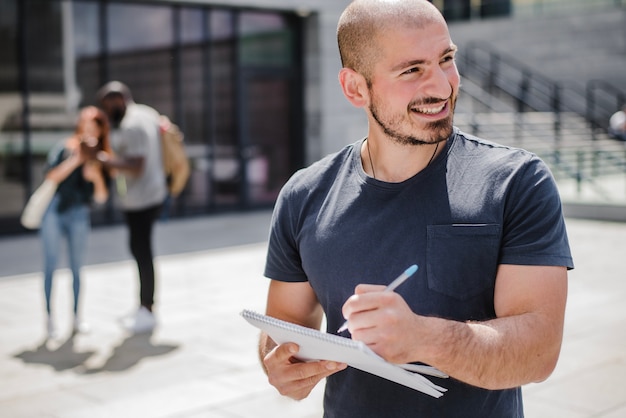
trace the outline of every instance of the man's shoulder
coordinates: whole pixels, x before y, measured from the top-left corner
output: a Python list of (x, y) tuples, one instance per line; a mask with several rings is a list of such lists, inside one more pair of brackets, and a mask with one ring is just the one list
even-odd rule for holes
[(340, 150), (327, 155), (310, 165), (295, 172), (286, 185), (292, 190), (306, 189), (310, 190), (313, 185), (319, 186), (325, 184), (327, 180), (336, 178), (342, 167), (352, 163), (353, 152), (356, 147), (357, 143), (353, 143), (346, 146)]
[(551, 176), (548, 166), (539, 156), (532, 152), (519, 147), (501, 144), (461, 132), (457, 130), (448, 158), (448, 178), (457, 178), (462, 181), (490, 182), (496, 184), (501, 183), (505, 178), (531, 181), (539, 177), (545, 178)]
[(506, 145), (490, 140), (474, 135), (470, 134), (459, 129), (457, 127), (454, 131), (455, 135), (455, 142), (460, 143), (467, 147), (468, 145), (471, 147), (484, 147), (500, 149), (515, 149), (513, 147)]
[(122, 125), (135, 123), (146, 119), (150, 119), (155, 121), (155, 123), (158, 123), (160, 115), (155, 109), (147, 105), (135, 103), (131, 103), (127, 105), (126, 114), (122, 122)]
[(455, 134), (454, 143), (452, 149), (452, 155), (477, 158), (487, 160), (494, 159), (499, 160), (504, 156), (510, 159), (528, 160), (537, 157), (534, 153), (519, 147), (503, 144), (469, 134), (455, 128)]
[(127, 107), (126, 113), (120, 125), (120, 130), (123, 136), (127, 139), (132, 137), (141, 138), (157, 138), (159, 131), (159, 113), (154, 109), (145, 105), (134, 103), (130, 103)]

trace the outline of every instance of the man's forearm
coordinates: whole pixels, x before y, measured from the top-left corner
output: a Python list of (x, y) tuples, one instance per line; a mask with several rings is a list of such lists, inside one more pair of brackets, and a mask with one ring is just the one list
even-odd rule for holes
[(133, 175), (137, 175), (143, 171), (144, 161), (145, 159), (142, 157), (129, 157), (123, 158), (121, 157), (111, 156), (105, 153), (98, 153), (97, 160), (101, 162), (104, 166), (110, 169), (118, 170), (127, 172)]
[(545, 380), (553, 370), (559, 355), (562, 336), (562, 331), (547, 325), (545, 319), (535, 312), (510, 317), (500, 318), (485, 322), (464, 323), (436, 318), (423, 318), (429, 323), (428, 328), (436, 330), (432, 336), (433, 344), (429, 344), (430, 350), (425, 361), (456, 378), (472, 385), (488, 389), (502, 389), (520, 386), (524, 384)]

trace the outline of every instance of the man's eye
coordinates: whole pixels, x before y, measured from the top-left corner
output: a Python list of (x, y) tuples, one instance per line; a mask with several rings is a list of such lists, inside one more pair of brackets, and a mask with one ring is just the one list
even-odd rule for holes
[(442, 62), (447, 62), (454, 61), (455, 59), (455, 57), (451, 55), (449, 56), (445, 56), (442, 60)]
[(419, 68), (413, 67), (415, 68), (411, 68), (405, 71), (404, 74), (410, 74), (415, 73), (419, 71)]

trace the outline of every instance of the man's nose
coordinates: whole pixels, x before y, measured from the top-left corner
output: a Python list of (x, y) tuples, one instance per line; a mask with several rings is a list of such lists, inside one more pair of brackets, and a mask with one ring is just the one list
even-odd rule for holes
[(426, 80), (423, 86), (422, 94), (427, 97), (435, 97), (444, 100), (448, 99), (451, 95), (453, 89), (452, 85), (455, 80), (450, 80), (449, 70), (439, 67), (435, 67), (430, 71)]

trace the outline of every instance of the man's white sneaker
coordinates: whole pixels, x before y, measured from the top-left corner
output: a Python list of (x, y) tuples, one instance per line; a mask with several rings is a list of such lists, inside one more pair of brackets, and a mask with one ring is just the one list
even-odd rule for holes
[(156, 326), (156, 320), (153, 313), (149, 311), (145, 306), (141, 306), (134, 316), (129, 318), (124, 318), (122, 322), (125, 328), (129, 331), (136, 334), (140, 333), (144, 333), (152, 331)]
[(74, 334), (81, 333), (87, 333), (91, 330), (88, 324), (76, 317), (74, 318), (73, 327), (73, 332)]

